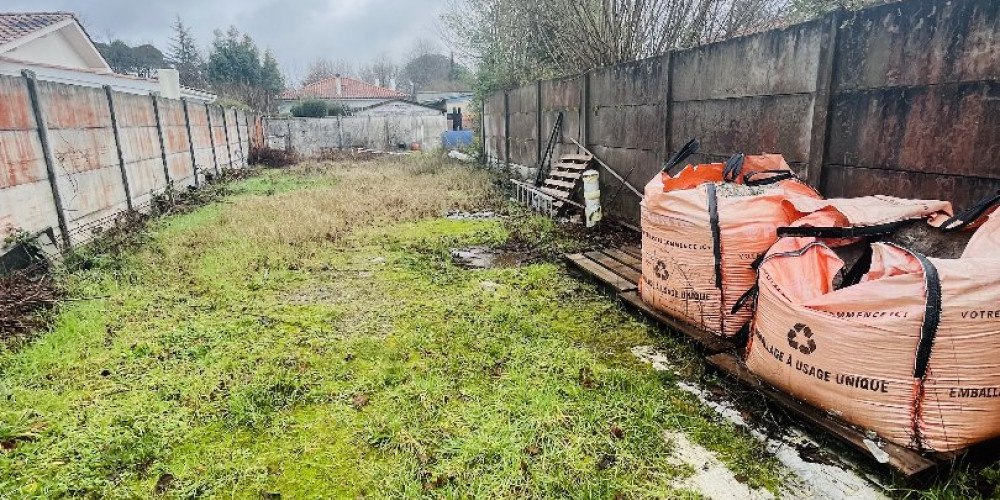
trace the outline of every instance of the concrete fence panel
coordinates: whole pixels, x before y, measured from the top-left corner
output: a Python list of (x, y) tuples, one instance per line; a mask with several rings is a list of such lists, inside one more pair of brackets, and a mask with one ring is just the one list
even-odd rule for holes
[(72, 243), (88, 241), (118, 213), (128, 209), (126, 192), (123, 182), (107, 94), (101, 89), (39, 81), (38, 88), (50, 140), (58, 187)]
[(5, 237), (17, 228), (34, 233), (50, 228), (57, 228), (59, 224), (51, 187), (47, 175), (44, 155), (38, 134), (31, 101), (25, 79), (5, 76), (0, 76), (0, 238)]
[(508, 98), (509, 144), (509, 161), (515, 164), (527, 166), (533, 166), (537, 163), (539, 143), (538, 130), (538, 86), (533, 84), (509, 92)]
[(194, 151), (193, 156), (199, 183), (204, 182), (206, 174), (215, 174), (217, 170), (217, 156), (214, 147), (214, 137), (209, 126), (209, 114), (205, 104), (193, 102), (187, 103), (191, 142)]
[(991, 158), (1000, 152), (1000, 3), (990, 0), (968, 0), (948, 2), (921, 0), (878, 7), (862, 11), (846, 19), (839, 33), (832, 93), (829, 150), (824, 167), (824, 184), (831, 195), (850, 196), (876, 189), (887, 194), (917, 197), (944, 197), (963, 207), (995, 191), (1000, 185), (1000, 167)]
[(155, 195), (162, 193), (167, 188), (167, 181), (162, 161), (161, 148), (154, 107), (151, 97), (115, 92), (114, 96), (116, 113), (129, 188), (134, 206), (141, 209), (147, 207)]
[(188, 134), (184, 105), (182, 101), (157, 98), (158, 103), (162, 130), (163, 134), (169, 174), (175, 189), (181, 189), (195, 185), (194, 167), (191, 151), (191, 144)]
[[(588, 148), (630, 183), (640, 190), (659, 170), (665, 155), (669, 90), (670, 55), (630, 63), (596, 69), (588, 74), (589, 87), (586, 123), (587, 127)], [(639, 199), (613, 177), (602, 171), (601, 179), (602, 201), (607, 210), (630, 220), (638, 220)]]

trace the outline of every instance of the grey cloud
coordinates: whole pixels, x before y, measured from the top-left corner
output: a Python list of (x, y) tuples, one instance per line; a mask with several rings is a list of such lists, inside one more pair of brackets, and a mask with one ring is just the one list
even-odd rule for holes
[(178, 13), (192, 29), (200, 45), (206, 47), (211, 43), (214, 29), (227, 29), (231, 24), (251, 35), (260, 47), (271, 49), (291, 76), (300, 78), (311, 60), (321, 56), (334, 60), (343, 59), (358, 65), (366, 62), (384, 51), (398, 60), (405, 56), (414, 42), (421, 38), (437, 39), (436, 22), (445, 6), (445, 0), (181, 0), (165, 1), (145, 0), (4, 0), (0, 11), (41, 11), (62, 10), (76, 12), (85, 23), (91, 35), (99, 41), (112, 36), (132, 43), (149, 42), (165, 50), (169, 42), (173, 20)]

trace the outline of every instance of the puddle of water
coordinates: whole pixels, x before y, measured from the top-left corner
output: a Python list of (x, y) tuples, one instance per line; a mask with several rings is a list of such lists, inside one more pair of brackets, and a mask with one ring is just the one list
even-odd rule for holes
[(757, 500), (774, 499), (773, 495), (767, 490), (754, 490), (742, 482), (709, 450), (693, 442), (682, 432), (666, 432), (663, 436), (673, 444), (671, 462), (678, 464), (687, 464), (694, 470), (693, 474), (680, 482), (677, 486), (698, 492), (701, 496), (713, 500), (740, 500), (744, 499)]
[[(849, 460), (830, 454), (801, 430), (795, 427), (788, 428), (779, 436), (773, 436), (759, 425), (751, 424), (731, 403), (722, 400), (704, 388), (684, 382), (678, 382), (677, 387), (693, 395), (723, 418), (746, 430), (756, 439), (764, 444), (769, 452), (774, 455), (791, 475), (782, 487), (781, 498), (806, 498), (837, 500), (860, 499), (881, 500), (888, 499), (880, 486), (850, 470), (858, 467)], [(671, 370), (669, 358), (653, 346), (640, 346), (632, 349), (633, 354), (639, 359), (652, 365), (658, 371)]]
[(466, 269), (481, 269), (517, 267), (523, 264), (530, 262), (534, 256), (528, 252), (511, 252), (499, 250), (487, 247), (469, 247), (460, 249), (452, 249), (451, 253), (453, 261), (458, 265)]
[(489, 211), (468, 212), (460, 211), (451, 211), (446, 214), (446, 218), (453, 220), (492, 220), (498, 218), (494, 211)]

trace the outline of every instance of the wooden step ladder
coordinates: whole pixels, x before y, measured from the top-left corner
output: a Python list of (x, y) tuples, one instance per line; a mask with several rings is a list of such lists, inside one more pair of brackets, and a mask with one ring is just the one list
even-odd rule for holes
[(537, 212), (553, 217), (560, 215), (569, 206), (582, 207), (577, 203), (572, 201), (572, 197), (578, 187), (584, 172), (590, 168), (593, 156), (586, 154), (568, 154), (562, 156), (559, 162), (553, 165), (548, 175), (539, 186), (513, 180), (515, 191), (513, 200)]

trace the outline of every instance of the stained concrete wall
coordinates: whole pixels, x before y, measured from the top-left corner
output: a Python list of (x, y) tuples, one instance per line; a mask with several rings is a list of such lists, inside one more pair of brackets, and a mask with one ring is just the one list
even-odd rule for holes
[[(536, 166), (538, 147), (544, 150), (554, 114), (561, 111), (570, 126), (565, 129), (639, 189), (657, 174), (660, 165), (690, 138), (699, 138), (703, 149), (692, 161), (722, 160), (735, 153), (782, 153), (793, 169), (828, 196), (892, 195), (947, 199), (963, 207), (1000, 188), (1000, 169), (990, 159), (1000, 148), (1000, 4), (990, 0), (911, 0), (849, 13), (838, 13), (807, 23), (671, 53), (658, 58), (595, 69), (575, 78), (531, 84), (488, 97), (484, 110), (484, 151), (492, 160)], [(607, 174), (601, 176), (606, 208), (611, 213), (636, 223), (639, 199)], [(510, 158), (504, 157), (504, 144), (510, 141)], [(573, 108), (577, 95), (583, 104)]]
[(402, 144), (407, 150), (413, 142), (419, 143), (422, 150), (433, 150), (441, 147), (441, 136), (448, 128), (448, 123), (444, 115), (432, 116), (360, 116), (313, 118), (284, 118), (267, 120), (267, 135), (271, 144), (280, 146), (304, 157), (319, 157), (332, 150), (360, 147), (384, 151), (398, 150)]
[[(214, 107), (219, 125), (216, 137), (222, 138), (213, 150), (207, 125), (207, 111), (203, 103), (190, 104), (190, 135), (182, 101), (107, 91), (103, 89), (37, 81), (37, 101), (33, 103), (27, 78), (0, 76), (0, 239), (19, 229), (34, 233), (54, 229), (59, 241), (75, 245), (88, 241), (130, 207), (139, 210), (147, 209), (154, 196), (166, 190), (171, 182), (176, 189), (197, 184), (190, 151), (193, 143), (200, 183), (207, 173), (214, 172), (214, 156), (224, 160), (222, 168), (242, 168), (246, 166), (245, 153), (230, 159), (228, 149), (248, 151), (251, 142), (263, 143), (263, 139), (252, 137), (251, 131), (261, 132), (258, 116), (231, 110), (224, 111), (234, 129), (238, 121), (243, 123), (243, 138), (226, 138), (222, 108)], [(51, 162), (48, 166), (41, 136), (42, 129), (47, 133)], [(36, 111), (43, 117), (41, 125), (35, 121)]]

